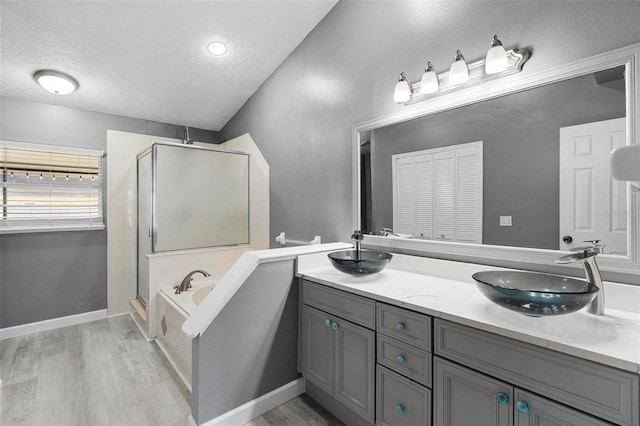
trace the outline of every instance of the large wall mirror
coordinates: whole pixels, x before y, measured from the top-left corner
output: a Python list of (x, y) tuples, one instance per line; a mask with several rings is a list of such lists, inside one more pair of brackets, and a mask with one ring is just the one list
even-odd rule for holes
[(354, 226), (366, 233), (365, 243), (383, 248), (497, 259), (536, 264), (551, 264), (560, 253), (588, 245), (585, 241), (598, 240), (605, 246), (599, 263), (602, 270), (637, 274), (639, 261), (638, 196), (630, 192), (628, 183), (612, 180), (608, 154), (615, 148), (638, 142), (638, 60), (640, 45), (634, 45), (527, 77), (514, 76), (427, 100), (403, 112), (354, 126)]

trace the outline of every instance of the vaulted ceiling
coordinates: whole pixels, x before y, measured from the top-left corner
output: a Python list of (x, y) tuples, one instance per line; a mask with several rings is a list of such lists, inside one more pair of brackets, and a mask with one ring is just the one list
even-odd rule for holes
[[(211, 130), (220, 130), (331, 9), (338, 0), (305, 1), (110, 1), (85, 0), (81, 1), (0, 1), (0, 95), (10, 97)], [(51, 94), (40, 87), (33, 79), (33, 73), (40, 69), (52, 69), (69, 74), (79, 81), (79, 90), (65, 96)], [(211, 41), (221, 41), (229, 47), (224, 56), (212, 56), (206, 48)]]

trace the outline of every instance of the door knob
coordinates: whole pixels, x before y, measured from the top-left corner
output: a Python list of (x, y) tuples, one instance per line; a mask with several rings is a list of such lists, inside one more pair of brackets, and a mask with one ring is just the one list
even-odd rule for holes
[(567, 244), (569, 244), (573, 242), (573, 238), (571, 236), (567, 235), (566, 235), (562, 237), (563, 242)]

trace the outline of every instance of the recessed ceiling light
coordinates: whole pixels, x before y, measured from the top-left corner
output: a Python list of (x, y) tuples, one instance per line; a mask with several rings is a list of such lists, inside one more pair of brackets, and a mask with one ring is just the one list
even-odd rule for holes
[(77, 89), (79, 85), (77, 81), (69, 75), (58, 71), (50, 70), (38, 70), (32, 75), (36, 82), (49, 92), (59, 95), (66, 95), (71, 93)]
[(227, 53), (228, 49), (226, 45), (224, 43), (217, 41), (215, 41), (210, 43), (207, 47), (209, 53), (215, 56), (221, 56)]

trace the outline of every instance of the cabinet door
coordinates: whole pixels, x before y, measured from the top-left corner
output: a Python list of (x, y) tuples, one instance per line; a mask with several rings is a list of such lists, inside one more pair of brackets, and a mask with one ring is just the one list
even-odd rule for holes
[(374, 413), (374, 378), (375, 336), (374, 332), (342, 320), (336, 319), (337, 327), (335, 331), (335, 379), (334, 397), (348, 407), (369, 421), (373, 421)]
[(431, 426), (431, 394), (429, 389), (419, 385), (381, 366), (377, 366), (377, 425), (384, 426)]
[(607, 426), (609, 424), (590, 416), (554, 402), (522, 390), (516, 388), (515, 395), (515, 418), (514, 426), (536, 426), (540, 425), (549, 426)]
[(509, 426), (513, 420), (512, 387), (504, 383), (437, 357), (434, 357), (434, 422), (436, 426), (467, 426), (471, 425), (494, 426)]
[(302, 373), (305, 378), (310, 381), (329, 394), (333, 394), (334, 350), (334, 331), (331, 326), (333, 320), (331, 316), (323, 312), (303, 304), (301, 326), (302, 324)]

